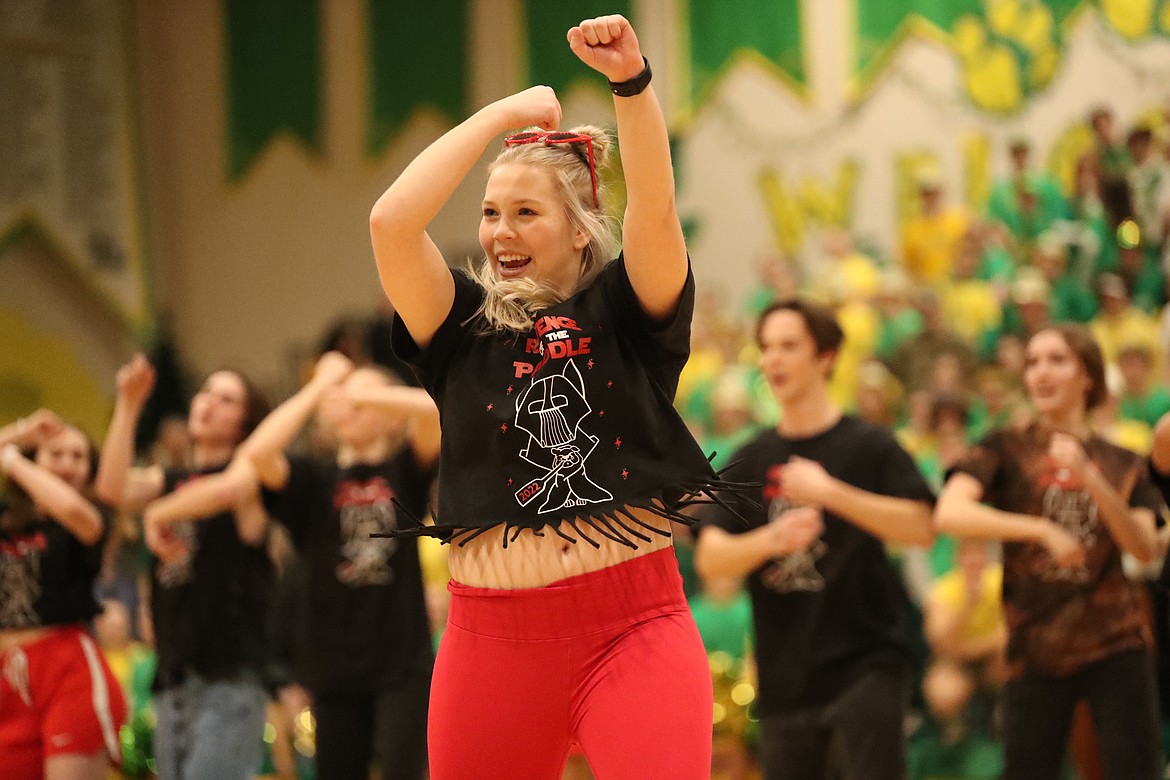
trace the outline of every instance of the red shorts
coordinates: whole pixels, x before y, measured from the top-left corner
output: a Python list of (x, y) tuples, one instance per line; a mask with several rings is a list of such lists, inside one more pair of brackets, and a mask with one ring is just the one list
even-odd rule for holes
[(560, 777), (573, 744), (579, 744), (596, 776), (620, 780), (705, 780), (710, 777), (712, 726), (712, 683), (706, 653), (684, 598), (678, 566), (672, 550), (665, 549), (592, 573), (563, 580), (542, 588), (502, 590), (467, 587), (452, 581), (449, 621), (439, 649), (432, 685), (429, 725), (431, 780), (554, 780)]
[(0, 658), (0, 748), (5, 780), (20, 780), (43, 777), (45, 759), (53, 756), (73, 754), (90, 755), (105, 751), (116, 764), (120, 761), (119, 731), (126, 719), (126, 706), (121, 689), (93, 638), (80, 626), (57, 627), (48, 635), (7, 651)]

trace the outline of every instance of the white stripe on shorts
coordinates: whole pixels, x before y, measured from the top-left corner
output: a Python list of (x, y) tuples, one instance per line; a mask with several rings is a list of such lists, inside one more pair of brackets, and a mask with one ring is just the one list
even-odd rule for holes
[(91, 677), (94, 711), (99, 723), (108, 754), (116, 763), (121, 761), (119, 737), (114, 725), (110, 699), (110, 693), (98, 649), (89, 635), (81, 634), (80, 639)]

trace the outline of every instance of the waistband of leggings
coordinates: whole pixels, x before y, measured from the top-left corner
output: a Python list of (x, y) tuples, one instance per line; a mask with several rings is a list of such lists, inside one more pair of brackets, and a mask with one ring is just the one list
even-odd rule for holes
[(568, 638), (633, 624), (657, 615), (687, 608), (677, 561), (672, 548), (668, 547), (606, 568), (558, 581), (543, 587), (519, 589), (499, 589), (472, 587), (453, 581), (449, 585), (450, 594), (449, 624), (474, 633), (501, 638), (534, 640)]

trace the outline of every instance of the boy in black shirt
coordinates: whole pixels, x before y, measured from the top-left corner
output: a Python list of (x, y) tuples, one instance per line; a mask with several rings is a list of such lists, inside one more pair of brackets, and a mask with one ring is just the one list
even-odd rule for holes
[(827, 381), (844, 335), (829, 311), (794, 299), (773, 304), (761, 316), (757, 330), (763, 370), (783, 412), (777, 429), (765, 431), (737, 451), (729, 480), (763, 483), (759, 509), (737, 506), (750, 520), (746, 529), (723, 510), (704, 508), (695, 562), (702, 576), (748, 576), (757, 636), (762, 762), (766, 780), (839, 777), (845, 780), (904, 777), (905, 769), (902, 724), (910, 681), (903, 584), (887, 558), (884, 542), (925, 545), (932, 541), (931, 492), (912, 461), (888, 431), (843, 414), (828, 397)]

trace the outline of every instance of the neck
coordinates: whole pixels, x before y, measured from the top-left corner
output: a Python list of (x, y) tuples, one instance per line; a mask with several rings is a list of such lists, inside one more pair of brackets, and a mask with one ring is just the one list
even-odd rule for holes
[(818, 434), (832, 427), (841, 417), (841, 410), (832, 402), (825, 387), (822, 385), (781, 403), (782, 413), (777, 429), (780, 434), (788, 438), (802, 438)]
[(361, 463), (366, 464), (380, 463), (388, 459), (392, 452), (396, 443), (393, 439), (384, 436), (375, 438), (366, 443), (356, 444), (344, 442), (339, 445), (337, 453), (337, 462), (339, 466), (346, 467)]
[(1085, 409), (1077, 407), (1068, 409), (1054, 411), (1040, 416), (1041, 421), (1054, 430), (1072, 435), (1082, 439), (1088, 438), (1091, 433)]
[(193, 449), (193, 463), (196, 469), (202, 469), (225, 464), (231, 459), (235, 446), (234, 444), (206, 443), (195, 442)]

